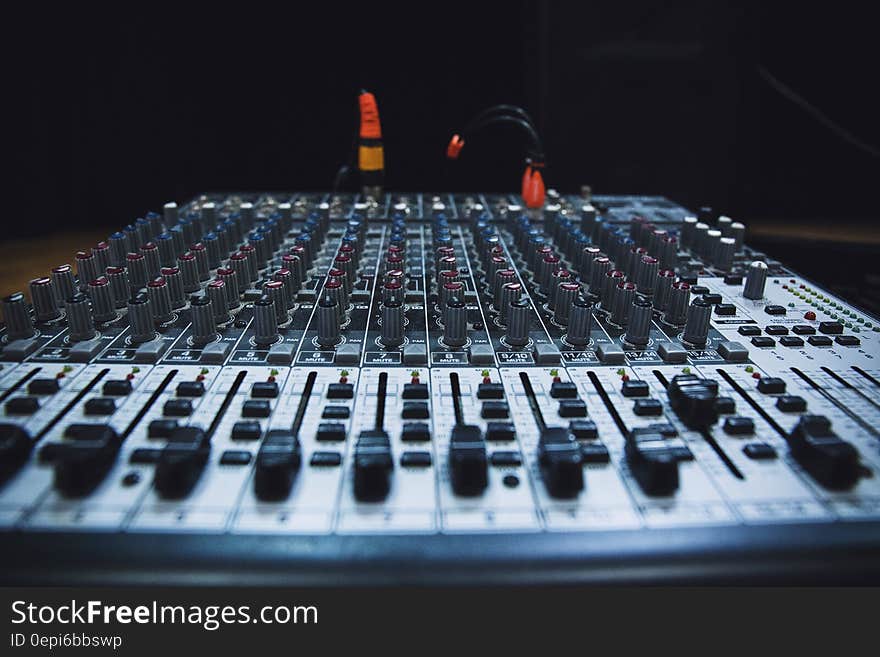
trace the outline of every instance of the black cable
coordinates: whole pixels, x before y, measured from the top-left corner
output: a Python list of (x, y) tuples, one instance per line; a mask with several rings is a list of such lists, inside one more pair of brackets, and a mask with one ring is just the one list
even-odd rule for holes
[(490, 116), (495, 115), (506, 115), (517, 116), (530, 124), (534, 129), (535, 123), (527, 111), (518, 106), (507, 104), (499, 104), (486, 109), (480, 112), (468, 122), (462, 132), (462, 137), (473, 130), (474, 126)]
[(840, 138), (853, 146), (874, 157), (880, 157), (880, 149), (859, 139), (852, 133), (835, 122), (821, 111), (774, 76), (763, 65), (758, 65), (757, 70), (762, 79), (781, 95), (799, 107), (817, 121), (823, 125)]
[(543, 161), (544, 157), (544, 150), (541, 140), (534, 127), (529, 122), (517, 117), (503, 115), (486, 119), (476, 125), (472, 131), (477, 131), (494, 124), (503, 123), (516, 125), (524, 129), (527, 133), (532, 143), (532, 154), (538, 160)]

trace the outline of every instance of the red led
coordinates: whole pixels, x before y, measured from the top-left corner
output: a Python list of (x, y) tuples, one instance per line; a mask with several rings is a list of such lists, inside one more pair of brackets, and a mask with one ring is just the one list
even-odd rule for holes
[(56, 376), (57, 379), (60, 379), (65, 377), (65, 375), (63, 372), (59, 372)]
[(419, 377), (412, 377), (411, 382), (413, 384), (419, 384), (420, 382), (420, 381)]
[(126, 375), (126, 379), (128, 380), (132, 380), (136, 377), (133, 376), (135, 375), (130, 373)]
[(340, 383), (344, 384), (348, 382), (348, 378), (343, 376), (344, 377), (340, 377), (339, 382)]
[(805, 289), (805, 284), (800, 284), (799, 287), (801, 289)]
[(487, 376), (488, 377), (483, 377), (483, 378), (482, 382), (487, 384), (490, 383), (491, 383), (491, 378)]
[(276, 377), (274, 376), (269, 376), (267, 380), (267, 381), (271, 383), (276, 381)]
[(812, 321), (812, 320), (816, 320), (816, 313), (812, 311), (806, 311), (804, 315), (804, 319)]
[(556, 383), (562, 382), (561, 381), (561, 377), (557, 376), (556, 376), (553, 378), (553, 382)]
[(755, 372), (752, 374), (752, 378), (756, 379), (760, 379), (761, 378), (761, 374), (759, 372)]
[[(196, 381), (200, 381), (198, 382), (204, 381), (205, 377), (204, 375), (200, 374), (196, 376)], [(132, 376), (131, 374), (130, 376)]]
[(627, 375), (622, 375), (621, 378), (621, 380), (625, 382), (630, 380), (630, 377)]
[(788, 285), (783, 285), (782, 288), (786, 290), (790, 289), (789, 288)]

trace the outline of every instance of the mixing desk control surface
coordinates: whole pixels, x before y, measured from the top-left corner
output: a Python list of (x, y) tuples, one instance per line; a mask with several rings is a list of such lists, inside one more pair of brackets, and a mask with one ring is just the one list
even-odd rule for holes
[(208, 582), (425, 581), (739, 580), (745, 578), (872, 579), (880, 573), (880, 323), (743, 243), (745, 226), (706, 208), (694, 215), (662, 197), (549, 195), (542, 210), (524, 210), (511, 195), (387, 194), (380, 201), (343, 194), (209, 194), (147, 215), (30, 283), (30, 301), (21, 293), (4, 298), (0, 385), (0, 525), (5, 581), (171, 581), (179, 571)]

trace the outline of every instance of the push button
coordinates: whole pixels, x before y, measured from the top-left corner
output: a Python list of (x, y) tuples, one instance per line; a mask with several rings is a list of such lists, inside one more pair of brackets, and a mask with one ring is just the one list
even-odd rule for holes
[(781, 345), (786, 347), (795, 348), (801, 347), (805, 344), (803, 339), (797, 336), (782, 336), (779, 341)]
[(35, 379), (28, 383), (28, 393), (32, 395), (51, 395), (57, 393), (60, 389), (60, 385), (58, 380), (54, 378), (48, 379)]
[(576, 399), (568, 399), (560, 401), (558, 413), (560, 417), (566, 418), (577, 417), (586, 417), (587, 413), (587, 409), (586, 405), (582, 400)]
[(763, 377), (757, 381), (757, 390), (765, 394), (780, 394), (785, 392), (786, 388), (786, 384), (783, 379), (776, 377)]
[(651, 398), (647, 399), (638, 399), (634, 402), (633, 411), (637, 416), (657, 416), (661, 415), (663, 410), (661, 402), (656, 399)]
[(405, 383), (403, 389), (402, 398), (410, 400), (422, 399), (428, 399), (429, 395), (428, 385), (424, 383)]
[(344, 424), (340, 423), (320, 423), (317, 429), (315, 439), (322, 442), (327, 441), (344, 441), (346, 437), (346, 428)]
[(557, 381), (552, 383), (550, 391), (551, 397), (557, 399), (572, 399), (578, 397), (577, 386), (573, 382)]
[(481, 413), (481, 417), (485, 419), (501, 419), (509, 417), (509, 407), (507, 403), (502, 401), (487, 401), (482, 403)]
[(429, 415), (428, 403), (424, 402), (404, 402), (401, 417), (404, 419), (427, 419)]
[(481, 400), (500, 399), (504, 398), (504, 389), (502, 384), (498, 383), (481, 383), (478, 385), (477, 398)]
[(327, 399), (350, 399), (354, 397), (353, 388), (353, 384), (347, 383), (330, 383), (327, 388)]
[(621, 392), (625, 397), (641, 397), (649, 395), (649, 387), (646, 381), (642, 380), (627, 380), (622, 383)]
[(507, 441), (515, 439), (515, 429), (513, 424), (508, 422), (489, 422), (488, 421), (485, 436), (486, 441)]
[(831, 338), (824, 335), (810, 335), (807, 340), (810, 345), (822, 347), (831, 346), (832, 342)]
[(841, 334), (844, 328), (842, 323), (835, 321), (820, 321), (818, 329), (820, 333), (831, 335)]
[(430, 440), (430, 431), (427, 423), (415, 422), (411, 422), (407, 423), (404, 423), (401, 434), (401, 440), (405, 442), (422, 442)]
[(569, 431), (577, 440), (594, 440), (598, 438), (598, 430), (596, 424), (591, 420), (576, 420), (569, 423)]
[(262, 434), (262, 430), (259, 422), (253, 421), (238, 421), (233, 426), (231, 434), (231, 438), (234, 440), (258, 440)]
[(163, 406), (163, 415), (167, 417), (185, 417), (191, 415), (193, 410), (192, 403), (189, 399), (169, 399)]
[(115, 412), (116, 408), (115, 400), (113, 398), (103, 397), (88, 399), (84, 406), (84, 414), (88, 416), (98, 415), (99, 416), (104, 416), (111, 415)]
[(242, 417), (249, 418), (266, 418), (270, 416), (271, 412), (271, 408), (270, 403), (266, 400), (245, 400), (242, 405)]
[(31, 415), (39, 409), (39, 400), (35, 397), (19, 397), (11, 399), (5, 403), (5, 410), (8, 415)]
[(780, 411), (787, 412), (805, 412), (807, 407), (807, 403), (805, 399), (796, 395), (784, 395), (777, 398), (776, 406)]
[(761, 335), (761, 330), (759, 326), (753, 325), (743, 325), (738, 328), (738, 333), (743, 336), (747, 337)]
[(754, 423), (752, 418), (740, 416), (730, 416), (725, 419), (723, 426), (724, 432), (730, 435), (745, 435), (754, 433)]

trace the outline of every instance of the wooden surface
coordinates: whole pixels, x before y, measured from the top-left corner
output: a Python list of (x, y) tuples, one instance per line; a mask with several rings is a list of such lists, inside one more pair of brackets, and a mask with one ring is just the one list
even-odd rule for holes
[[(74, 254), (78, 250), (90, 247), (105, 239), (108, 233), (106, 228), (72, 231), (24, 240), (11, 240), (3, 245), (4, 251), (9, 256), (0, 259), (0, 292), (3, 296), (18, 291), (26, 292), (29, 280), (42, 275), (47, 275), (52, 267), (66, 263), (74, 265)], [(880, 245), (880, 227), (866, 223), (854, 224), (843, 224), (829, 221), (825, 222), (798, 223), (766, 222), (749, 224), (747, 239), (765, 238), (820, 241), (839, 243), (856, 243), (864, 245)]]
[(29, 281), (40, 276), (47, 276), (51, 268), (66, 263), (75, 267), (74, 256), (77, 250), (90, 248), (107, 237), (108, 233), (106, 228), (74, 231), (60, 233), (28, 239), (13, 240), (3, 243), (2, 248), (6, 255), (0, 259), (0, 292), (3, 296), (19, 291), (27, 293)]

